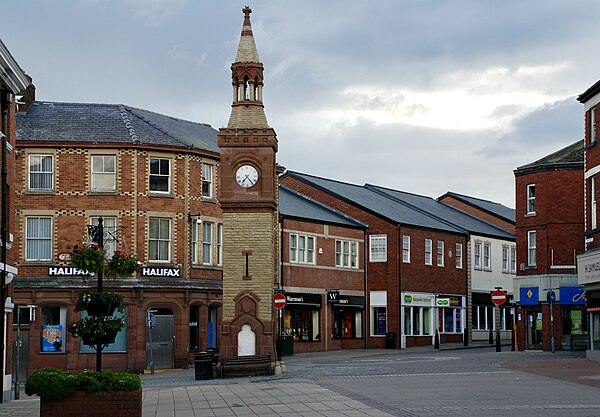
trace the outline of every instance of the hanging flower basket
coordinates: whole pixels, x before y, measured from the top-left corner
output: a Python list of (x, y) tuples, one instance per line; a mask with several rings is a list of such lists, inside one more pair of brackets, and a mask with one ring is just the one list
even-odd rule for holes
[(79, 311), (87, 311), (89, 316), (112, 316), (116, 310), (122, 313), (124, 309), (123, 296), (114, 292), (106, 291), (88, 290), (79, 292), (76, 304), (76, 309)]
[(105, 269), (108, 275), (121, 277), (130, 276), (137, 271), (138, 265), (138, 261), (134, 255), (128, 254), (126, 250), (115, 250), (111, 259), (108, 261)]
[(75, 246), (70, 255), (70, 263), (75, 267), (89, 273), (97, 273), (103, 270), (104, 266), (105, 254), (103, 249), (96, 244), (83, 244), (81, 247)]
[(94, 346), (98, 344), (107, 344), (114, 343), (116, 335), (125, 327), (125, 321), (120, 318), (111, 318), (100, 316), (89, 316), (74, 322), (71, 322), (68, 326), (68, 331), (75, 337), (80, 337), (84, 344)]

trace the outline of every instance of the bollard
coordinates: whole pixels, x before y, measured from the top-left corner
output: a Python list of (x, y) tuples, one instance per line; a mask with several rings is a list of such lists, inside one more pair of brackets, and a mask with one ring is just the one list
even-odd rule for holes
[(500, 332), (499, 330), (498, 330), (496, 330), (496, 352), (501, 352)]
[(434, 347), (435, 349), (439, 349), (440, 347), (440, 343), (438, 330), (436, 328), (436, 331), (434, 341)]
[(511, 351), (516, 351), (516, 345), (515, 332), (514, 325), (513, 328), (511, 330)]

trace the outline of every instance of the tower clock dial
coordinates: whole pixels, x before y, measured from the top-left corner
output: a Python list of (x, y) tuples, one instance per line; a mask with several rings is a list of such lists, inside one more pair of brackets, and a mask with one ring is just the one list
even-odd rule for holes
[(257, 183), (259, 177), (259, 173), (255, 167), (251, 165), (241, 165), (236, 172), (236, 180), (239, 185), (244, 188), (249, 188), (253, 186)]

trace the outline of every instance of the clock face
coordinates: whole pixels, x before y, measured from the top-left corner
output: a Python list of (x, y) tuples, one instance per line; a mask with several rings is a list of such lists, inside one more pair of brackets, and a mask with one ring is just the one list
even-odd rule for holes
[(243, 165), (236, 171), (236, 181), (240, 186), (245, 188), (249, 188), (253, 186), (257, 183), (259, 176), (258, 172), (254, 166), (250, 165)]

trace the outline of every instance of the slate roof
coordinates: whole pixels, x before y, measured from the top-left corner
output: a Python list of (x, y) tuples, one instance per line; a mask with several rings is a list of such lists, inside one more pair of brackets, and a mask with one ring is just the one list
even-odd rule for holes
[(217, 141), (217, 131), (209, 125), (187, 121), (145, 110), (119, 104), (73, 103), (42, 102), (36, 100), (26, 113), (17, 113), (17, 141), (78, 142), (136, 144), (162, 146), (185, 147), (219, 153)]
[(471, 206), (479, 209), (485, 212), (489, 213), (513, 223), (516, 221), (515, 209), (508, 207), (496, 202), (491, 201), (452, 192), (450, 191), (437, 199), (438, 201), (442, 200), (446, 196), (450, 196)]
[(458, 226), (428, 214), (423, 210), (419, 210), (405, 203), (396, 201), (393, 199), (366, 186), (361, 186), (318, 177), (291, 171), (287, 171), (286, 175), (290, 175), (300, 180), (308, 183), (328, 193), (334, 194), (339, 198), (364, 209), (376, 215), (398, 224), (404, 224), (462, 234), (467, 234), (466, 230)]
[(542, 171), (562, 169), (583, 169), (584, 157), (584, 140), (582, 139), (540, 159), (531, 163), (518, 167), (514, 172), (515, 176), (517, 176), (529, 173)]
[(600, 80), (599, 80), (585, 91), (578, 96), (577, 99), (579, 102), (584, 103), (586, 102), (600, 91)]
[(285, 217), (309, 220), (329, 224), (333, 224), (355, 228), (366, 228), (367, 226), (363, 223), (347, 216), (334, 209), (300, 194), (284, 186), (279, 186), (279, 212)]

